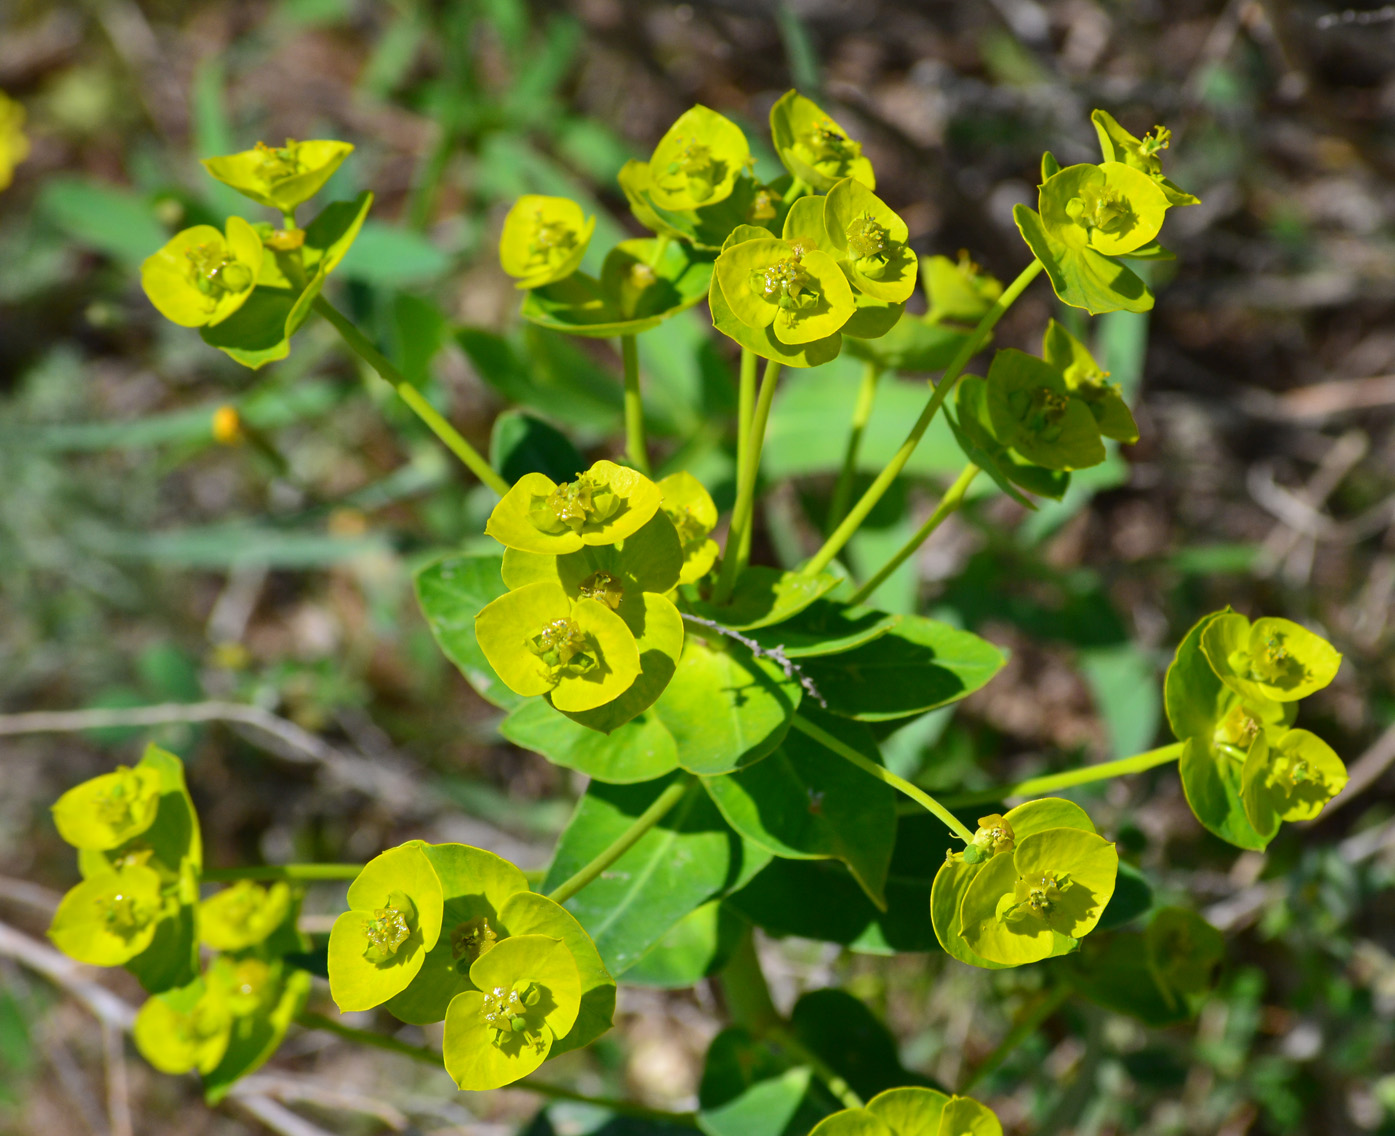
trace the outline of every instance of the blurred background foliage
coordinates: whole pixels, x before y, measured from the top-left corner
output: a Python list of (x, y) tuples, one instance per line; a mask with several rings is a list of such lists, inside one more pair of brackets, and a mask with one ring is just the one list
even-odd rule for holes
[[(1005, 279), (1026, 263), (1010, 206), (1033, 197), (1039, 151), (1088, 160), (1091, 107), (1109, 107), (1130, 127), (1171, 126), (1170, 172), (1204, 199), (1168, 226), (1177, 262), (1155, 266), (1156, 312), (1095, 321), (1097, 354), (1134, 398), (1143, 438), (1036, 514), (986, 492), (881, 591), (886, 607), (927, 610), (1013, 648), (1009, 669), (985, 691), (891, 739), (887, 760), (931, 789), (971, 789), (1148, 747), (1160, 738), (1160, 670), (1195, 617), (1223, 605), (1307, 621), (1334, 640), (1348, 661), (1309, 721), (1352, 765), (1353, 785), (1314, 825), (1289, 826), (1265, 856), (1235, 853), (1193, 822), (1171, 768), (1080, 794), (1169, 899), (1195, 903), (1229, 940), (1219, 988), (1193, 1024), (1156, 1030), (1078, 1002), (1053, 1015), (975, 1088), (1015, 1133), (1395, 1133), (1395, 649), (1395, 20), (1311, 0), (735, 0), (672, 4), (649, 0), (7, 0), (0, 12), (0, 88), (25, 104), (33, 149), (0, 207), (0, 920), (35, 934), (72, 871), (46, 813), (57, 794), (155, 739), (186, 757), (213, 865), (293, 859), (364, 859), (401, 839), (466, 840), (541, 870), (582, 782), (498, 738), (497, 717), (441, 658), (411, 600), (410, 570), (444, 550), (476, 547), (491, 499), (313, 323), (286, 362), (249, 373), (158, 316), (141, 295), (135, 269), (172, 228), (238, 211), (238, 198), (200, 175), (195, 159), (289, 136), (346, 138), (358, 147), (329, 192), (376, 191), (374, 215), (340, 271), (343, 301), (440, 408), (482, 449), (518, 434), (514, 404), (561, 427), (589, 458), (614, 454), (622, 399), (611, 345), (572, 342), (522, 324), (493, 250), (504, 211), (521, 192), (568, 193), (599, 213), (597, 250), (634, 228), (613, 176), (695, 101), (735, 117), (756, 141), (773, 100), (797, 84), (861, 139), (919, 251), (971, 255)], [(940, 955), (865, 956), (805, 940), (764, 938), (761, 950), (782, 1009), (806, 991), (841, 984), (888, 1023), (906, 1068), (953, 1085), (990, 1055), (1037, 993), (1035, 972), (974, 972)], [(459, 1097), (438, 1073), (305, 1034), (289, 1043), (258, 1085), (341, 1133), (640, 1133), (587, 1109), (513, 1093)], [(81, 1009), (0, 957), (0, 1132), (122, 1134), (107, 1110), (102, 1044)], [(789, 564), (808, 552), (841, 456), (859, 365), (845, 358), (814, 372), (787, 373), (772, 420), (757, 558)], [(681, 1109), (694, 1106), (704, 1051), (724, 1019), (718, 991), (623, 988), (616, 1033), (557, 1066), (576, 1086)], [(650, 428), (661, 452), (731, 502), (733, 357), (696, 309), (641, 340)], [(212, 702), (248, 703), (309, 735), (217, 722), (4, 737), (5, 713)], [(137, 1133), (236, 1133), (261, 1130), (245, 1101), (207, 1113), (192, 1082), (165, 1077), (122, 1062)], [(932, 429), (905, 480), (850, 549), (864, 573), (902, 542), (963, 458)], [(884, 384), (863, 452), (870, 477), (923, 401), (923, 375)], [(1054, 302), (1040, 285), (1009, 313), (998, 342), (1033, 349)], [(254, 443), (218, 445), (210, 421), (220, 404), (239, 408)], [(308, 911), (333, 914), (339, 893), (312, 891)]]

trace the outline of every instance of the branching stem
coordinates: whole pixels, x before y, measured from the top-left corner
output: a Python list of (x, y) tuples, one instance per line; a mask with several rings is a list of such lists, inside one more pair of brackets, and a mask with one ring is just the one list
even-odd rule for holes
[(648, 457), (641, 396), (636, 335), (621, 335), (621, 343), (624, 372), (624, 416), (626, 432), (627, 455), (632, 466), (646, 476), (651, 476), (651, 471)]
[(965, 807), (1025, 796), (1032, 797), (1079, 785), (1126, 775), (1136, 774), (1179, 759), (1181, 755), (1184, 742), (1174, 743), (1125, 758), (1058, 773), (1031, 778), (1010, 785), (945, 797), (946, 803), (952, 807)]
[(548, 894), (548, 898), (560, 904), (564, 903), (597, 878), (628, 851), (672, 810), (693, 785), (693, 777), (683, 777), (672, 782), (633, 823), (630, 827), (590, 862)]
[(911, 557), (949, 515), (956, 511), (962, 504), (969, 486), (981, 468), (970, 462), (943, 495), (931, 515), (909, 540), (865, 583), (849, 597), (848, 604), (854, 605), (866, 602), (876, 591), (907, 559)]
[[(305, 1028), (324, 1031), (356, 1043), (405, 1056), (413, 1060), (440, 1068), (443, 1063), (442, 1053), (427, 1046), (415, 1045), (390, 1036), (350, 1026), (319, 1013), (301, 1012), (296, 1021)], [(674, 1112), (651, 1108), (624, 1100), (592, 1096), (543, 1082), (526, 1079), (507, 1086), (511, 1089), (521, 1089), (554, 1099), (567, 1100), (593, 1105), (620, 1115), (695, 1128), (697, 1123), (695, 1114)]]
[(870, 775), (893, 787), (921, 805), (946, 824), (955, 835), (967, 844), (972, 841), (974, 834), (941, 803), (918, 787), (868, 758), (830, 733), (796, 713), (792, 721), (792, 726), (823, 746)]
[(831, 498), (825, 525), (825, 533), (831, 532), (846, 513), (856, 472), (857, 462), (864, 433), (871, 414), (882, 370), (875, 362), (867, 361), (864, 365), (864, 370), (852, 419), (842, 467)]
[(749, 535), (754, 516), (754, 500), (762, 447), (781, 364), (774, 360), (768, 360), (762, 378), (747, 438), (746, 455), (738, 457), (738, 489), (714, 597), (719, 606), (728, 599), (749, 554)]
[(896, 453), (856, 504), (825, 542), (823, 546), (800, 570), (804, 575), (815, 575), (822, 571), (842, 549), (901, 472), (916, 448), (940, 406), (955, 387), (965, 366), (986, 342), (994, 326), (1041, 270), (1042, 264), (1034, 259), (1008, 287), (984, 316), (946, 369), (921, 414)]
[(363, 870), (364, 865), (347, 863), (293, 863), (281, 865), (268, 865), (215, 869), (205, 869), (199, 874), (203, 882), (229, 882), (245, 880), (260, 881), (354, 880)]
[(442, 442), (449, 449), (486, 485), (502, 497), (511, 487), (489, 464), (422, 395), (382, 353), (378, 351), (360, 330), (321, 295), (314, 300), (312, 308), (334, 327), (346, 344), (395, 389), (398, 395)]

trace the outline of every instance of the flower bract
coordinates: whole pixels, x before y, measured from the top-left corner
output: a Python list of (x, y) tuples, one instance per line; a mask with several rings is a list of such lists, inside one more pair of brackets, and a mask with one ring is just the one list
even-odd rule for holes
[(118, 966), (136, 957), (152, 943), (165, 908), (160, 875), (150, 867), (135, 864), (118, 869), (97, 873), (84, 880), (65, 894), (54, 916), (48, 932), (50, 938), (61, 951), (77, 961), (100, 966)]
[(1101, 435), (1130, 444), (1139, 440), (1137, 426), (1118, 384), (1109, 381), (1109, 373), (1100, 368), (1086, 347), (1055, 320), (1050, 320), (1044, 338), (1042, 355), (1046, 362), (1061, 371), (1069, 391), (1084, 401), (1094, 416)]
[(844, 129), (811, 100), (791, 89), (773, 105), (770, 114), (771, 136), (778, 156), (790, 174), (819, 192), (826, 191), (844, 177), (853, 177), (870, 189), (875, 189), (875, 176), (870, 160), (863, 155), (861, 145), (850, 138)]
[(661, 479), (657, 484), (663, 496), (661, 508), (674, 526), (678, 536), (683, 558), (678, 583), (694, 583), (710, 571), (718, 555), (718, 546), (710, 536), (717, 523), (718, 513), (711, 496), (697, 479), (685, 471)]
[(483, 608), (475, 620), (476, 639), (490, 664), (508, 687), (522, 696), (549, 695), (554, 706), (565, 711), (589, 711), (620, 696), (641, 672), (640, 655), (634, 634), (619, 615), (600, 599), (585, 597), (573, 601), (561, 583), (542, 581), (509, 591)]
[(7, 188), (13, 180), (14, 168), (28, 157), (30, 147), (28, 138), (24, 132), (25, 111), (21, 104), (0, 92), (0, 190)]
[(486, 1090), (501, 1087), (528, 1075), (546, 1060), (556, 1040), (566, 1035), (577, 1018), (581, 1000), (580, 977), (573, 957), (562, 940), (543, 935), (520, 935), (503, 940), (475, 960), (468, 973), (474, 989), (457, 994), (447, 1009), (443, 1050), (445, 1068), (463, 1090)]
[(137, 1048), (150, 1064), (162, 1072), (177, 1075), (195, 1070), (207, 1074), (217, 1067), (227, 1050), (233, 1028), (233, 1013), (223, 989), (200, 978), (190, 985), (149, 998), (137, 1013), (132, 1032)]
[(1093, 833), (1073, 828), (1058, 828), (1036, 833), (1019, 841), (1012, 853), (995, 856), (985, 864), (964, 893), (961, 911), (962, 936), (973, 951), (989, 961), (1012, 966), (1041, 960), (1057, 952), (1058, 938), (1079, 939), (1095, 927), (1114, 889), (1119, 858), (1112, 844)]
[(685, 211), (716, 204), (731, 195), (738, 176), (745, 170), (750, 158), (749, 144), (736, 123), (699, 104), (681, 115), (658, 143), (650, 160), (648, 193), (654, 204), (666, 210)]
[(64, 793), (52, 807), (55, 824), (64, 840), (76, 848), (97, 851), (113, 849), (146, 831), (154, 821), (158, 810), (161, 787), (159, 773), (147, 764), (133, 769), (125, 766), (82, 783)]
[(1080, 164), (1067, 167), (1046, 179), (1039, 189), (1040, 216), (1047, 233), (1070, 249), (1088, 248), (1110, 257), (1130, 253), (1153, 241), (1160, 230), (1169, 204), (1163, 190), (1143, 172), (1119, 162), (1106, 162), (1100, 165)]
[(1199, 205), (1199, 198), (1183, 191), (1162, 174), (1161, 152), (1170, 146), (1171, 133), (1165, 128), (1157, 125), (1140, 139), (1126, 130), (1106, 111), (1095, 109), (1090, 117), (1096, 131), (1104, 160), (1123, 163), (1142, 172), (1151, 178), (1161, 187), (1171, 206)]
[(244, 879), (222, 890), (202, 902), (199, 907), (199, 929), (201, 941), (212, 949), (222, 951), (241, 951), (261, 943), (281, 925), (290, 909), (292, 900), (289, 886), (282, 881), (266, 887)]
[(908, 245), (909, 231), (904, 221), (865, 185), (855, 178), (848, 177), (831, 186), (824, 203), (824, 222), (832, 252), (848, 267), (851, 280), (859, 290), (878, 300), (890, 303), (903, 303), (914, 291), (919, 262)]
[(209, 225), (200, 225), (181, 231), (142, 264), (141, 277), (144, 292), (161, 314), (182, 327), (214, 326), (237, 312), (250, 297), (264, 260), (263, 242), (249, 223), (238, 217), (227, 218), (226, 234)]
[(1099, 464), (1106, 457), (1097, 422), (1086, 400), (1070, 389), (1063, 374), (1045, 361), (1011, 348), (996, 352), (987, 377), (987, 406), (995, 437), (1005, 445), (1014, 448), (1028, 460), (1048, 469), (1075, 470)]
[(331, 995), (342, 1012), (367, 1009), (380, 1004), (407, 987), (422, 966), (426, 953), (435, 945), (441, 932), (444, 905), (441, 885), (427, 857), (415, 843), (408, 843), (380, 854), (368, 863), (350, 886), (347, 897), (350, 909), (336, 919), (330, 934), (328, 961)]
[(737, 243), (722, 251), (716, 263), (715, 274), (727, 304), (736, 317), (754, 329), (770, 328), (779, 342), (795, 346), (826, 338), (836, 333), (855, 311), (852, 289), (832, 255), (819, 249), (807, 249), (800, 243), (774, 238), (760, 238)]
[(586, 218), (580, 205), (566, 198), (537, 195), (526, 195), (519, 198), (506, 216), (500, 240), (500, 262), (505, 272), (517, 278), (516, 287), (523, 289), (537, 288), (569, 276), (579, 267), (588, 246), (595, 224), (595, 217)]
[(1344, 788), (1348, 780), (1346, 767), (1332, 748), (1323, 740), (1307, 730), (1292, 728), (1271, 741), (1263, 731), (1250, 748), (1241, 773), (1241, 796), (1246, 816), (1259, 834), (1273, 836), (1282, 821), (1304, 821), (1316, 817), (1325, 805)]
[(508, 549), (559, 556), (587, 545), (607, 545), (634, 534), (653, 517), (663, 496), (651, 480), (634, 470), (602, 460), (570, 482), (558, 484), (540, 473), (525, 474), (494, 507), (485, 530)]
[(972, 1098), (949, 1095), (938, 1090), (920, 1087), (901, 1087), (887, 1090), (873, 1097), (863, 1108), (845, 1110), (827, 1117), (812, 1130), (809, 1136), (1002, 1136), (1001, 1124), (991, 1110)]
[(1210, 621), (1201, 636), (1201, 648), (1217, 677), (1244, 699), (1286, 702), (1304, 698), (1330, 684), (1340, 666), (1342, 656), (1324, 639), (1291, 620), (1269, 617), (1251, 623), (1245, 616), (1229, 612)]
[(284, 146), (269, 146), (260, 142), (252, 149), (234, 154), (205, 159), (202, 163), (211, 176), (260, 204), (288, 213), (318, 192), (354, 148), (351, 144), (332, 140), (296, 141), (288, 138)]

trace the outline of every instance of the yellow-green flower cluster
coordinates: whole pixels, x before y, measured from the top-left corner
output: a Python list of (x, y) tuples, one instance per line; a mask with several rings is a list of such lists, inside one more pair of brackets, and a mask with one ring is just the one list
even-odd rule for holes
[(209, 174), (252, 200), (280, 213), (279, 225), (229, 216), (222, 229), (204, 223), (180, 231), (142, 264), (141, 279), (146, 296), (164, 316), (180, 326), (201, 328), (204, 339), (253, 369), (289, 353), (289, 339), (305, 319), (329, 272), (341, 261), (358, 232), (373, 196), (363, 193), (356, 202), (331, 204), (304, 228), (296, 227), (295, 210), (320, 190), (351, 151), (351, 144), (331, 140), (297, 141), (288, 139), (283, 147), (257, 146), (245, 152), (207, 159), (202, 163)]
[(1114, 891), (1119, 861), (1114, 845), (1098, 835), (1084, 810), (1064, 800), (1048, 798), (1021, 805), (1004, 815), (994, 814), (980, 818), (978, 830), (963, 852), (949, 854), (932, 887), (932, 923), (945, 950), (958, 959), (984, 968), (1015, 966), (1071, 952), (1098, 923)]
[(1002, 1127), (995, 1114), (977, 1100), (922, 1087), (901, 1087), (885, 1091), (872, 1098), (864, 1107), (844, 1110), (825, 1118), (810, 1132), (810, 1136), (1002, 1136)]
[(587, 934), (565, 909), (529, 889), (526, 878), (515, 866), (484, 850), (458, 844), (429, 845), (413, 840), (371, 860), (348, 890), (349, 910), (337, 918), (330, 937), (328, 963), (331, 994), (342, 1012), (383, 1005), (402, 1020), (419, 1025), (445, 1020), (443, 1054), (446, 1069), (462, 1089), (482, 1090), (501, 1087), (529, 1074), (553, 1054), (587, 1043), (609, 1028), (615, 988)]
[(13, 181), (15, 167), (28, 157), (30, 149), (29, 139), (24, 132), (25, 112), (21, 104), (0, 92), (0, 190), (7, 188)]
[(560, 486), (539, 472), (523, 476), (493, 510), (485, 530), (507, 548), (501, 573), (509, 591), (483, 608), (475, 619), (476, 641), (503, 682), (518, 695), (547, 697), (558, 710), (578, 715), (608, 707), (603, 718), (582, 719), (597, 728), (612, 729), (652, 704), (664, 688), (652, 676), (671, 673), (683, 646), (683, 618), (667, 595), (680, 583), (697, 579), (710, 569), (717, 551), (708, 537), (716, 521), (716, 507), (696, 479), (681, 474), (657, 484), (634, 470), (603, 460)]
[(1184, 788), (1195, 813), (1210, 830), (1244, 847), (1263, 847), (1277, 832), (1282, 821), (1310, 820), (1345, 786), (1348, 776), (1343, 762), (1327, 743), (1309, 730), (1294, 728), (1299, 701), (1330, 684), (1340, 667), (1341, 656), (1324, 638), (1289, 620), (1269, 617), (1253, 621), (1228, 609), (1201, 619), (1180, 646), (1166, 679), (1165, 700), (1175, 735), (1186, 744), (1180, 764)]
[(1097, 109), (1091, 116), (1101, 143), (1102, 161), (1061, 168), (1050, 154), (1044, 155), (1037, 210), (1016, 206), (1013, 217), (1032, 251), (1045, 268), (1058, 297), (1065, 303), (1096, 313), (1118, 310), (1142, 311), (1152, 307), (1152, 297), (1141, 279), (1115, 258), (1156, 259), (1170, 257), (1155, 241), (1170, 206), (1196, 204), (1199, 199), (1182, 191), (1162, 175), (1160, 154), (1169, 144), (1169, 134), (1162, 126), (1140, 139), (1127, 132), (1107, 113)]

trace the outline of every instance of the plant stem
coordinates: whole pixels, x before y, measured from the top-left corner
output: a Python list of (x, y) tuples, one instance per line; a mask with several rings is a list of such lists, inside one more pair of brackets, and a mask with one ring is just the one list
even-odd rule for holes
[(965, 1095), (982, 1080), (997, 1069), (1017, 1047), (1034, 1034), (1068, 999), (1072, 991), (1070, 986), (1063, 983), (1044, 993), (1020, 1020), (1016, 1022), (997, 1047), (982, 1062), (969, 1072), (957, 1089), (958, 1094)]
[[(738, 431), (736, 483), (741, 484), (743, 471), (750, 454), (751, 426), (755, 408), (757, 384), (756, 377), (757, 356), (754, 352), (743, 348), (740, 361), (740, 376), (738, 394)], [(750, 529), (742, 534), (737, 550), (744, 563), (748, 562), (750, 542)]]
[(876, 363), (868, 360), (865, 364), (857, 401), (854, 410), (842, 467), (832, 495), (825, 523), (825, 534), (831, 532), (846, 512), (856, 471), (856, 466), (862, 439), (875, 400), (875, 396), (882, 370)]
[(647, 451), (640, 386), (636, 336), (632, 335), (621, 335), (621, 343), (624, 373), (624, 415), (628, 456), (631, 465), (645, 476), (650, 476), (651, 472)]
[(753, 929), (747, 925), (721, 973), (720, 979), (728, 1010), (734, 1023), (746, 1029), (755, 1036), (763, 1036), (780, 1025), (781, 1018), (774, 1004), (756, 952)]
[[(714, 598), (718, 605), (726, 602), (749, 554), (749, 530), (753, 523), (755, 489), (759, 471), (761, 451), (781, 364), (774, 360), (768, 360), (763, 374), (747, 440), (747, 454), (744, 462), (739, 462), (737, 494)], [(744, 545), (746, 555), (741, 554)]]
[(399, 396), (449, 449), (484, 483), (502, 497), (511, 487), (458, 432), (426, 400), (389, 360), (378, 351), (361, 331), (321, 295), (314, 300), (313, 308), (335, 328), (348, 346), (394, 388)]
[(755, 947), (753, 930), (747, 926), (720, 975), (721, 985), (732, 1020), (756, 1037), (773, 1041), (788, 1051), (799, 1062), (810, 1066), (840, 1103), (849, 1108), (862, 1108), (862, 1100), (840, 1075), (801, 1042), (781, 1017), (773, 1002)]
[(202, 882), (227, 882), (245, 880), (266, 881), (296, 880), (300, 881), (356, 879), (365, 865), (345, 863), (290, 863), (292, 864), (253, 866), (218, 869), (205, 869), (199, 874)]
[(955, 835), (966, 843), (971, 842), (974, 834), (941, 803), (918, 787), (868, 758), (836, 737), (800, 715), (796, 713), (791, 721), (793, 727), (872, 776), (896, 789), (921, 805), (946, 824)]
[(941, 523), (961, 506), (968, 488), (981, 468), (970, 462), (943, 495), (931, 515), (909, 540), (898, 550), (876, 574), (854, 592), (847, 602), (853, 605), (865, 602), (896, 569), (916, 552)]
[(643, 836), (668, 814), (693, 785), (693, 777), (683, 777), (671, 783), (633, 823), (630, 827), (590, 862), (548, 894), (548, 898), (559, 904), (564, 903), (592, 882), (636, 844)]
[(1027, 779), (1011, 785), (947, 797), (946, 802), (953, 807), (963, 807), (999, 801), (1018, 796), (1035, 796), (1052, 791), (1124, 775), (1138, 773), (1180, 759), (1184, 743), (1175, 742), (1168, 745), (1128, 757), (1059, 773)]
[[(312, 1012), (301, 1012), (296, 1021), (305, 1028), (324, 1031), (365, 1046), (399, 1054), (419, 1062), (439, 1067), (443, 1065), (443, 1054), (427, 1046), (414, 1045), (390, 1036), (349, 1026), (324, 1015)], [(622, 1100), (586, 1095), (555, 1085), (525, 1079), (505, 1087), (512, 1089), (522, 1089), (552, 1098), (590, 1104), (621, 1115), (696, 1128), (696, 1114), (671, 1112), (652, 1108)]]
[(911, 456), (940, 406), (954, 388), (965, 366), (983, 346), (996, 323), (1042, 269), (1041, 262), (1033, 260), (1008, 287), (984, 316), (946, 369), (925, 407), (900, 448), (857, 503), (815, 555), (800, 571), (806, 575), (814, 575), (823, 570), (842, 549), (900, 473)]

